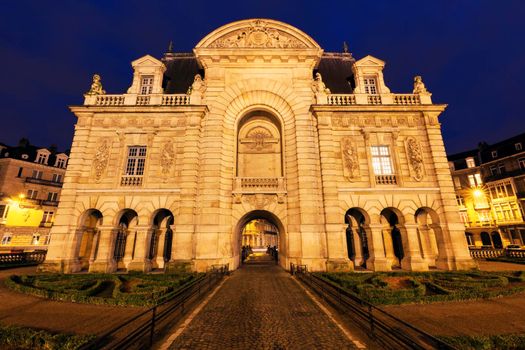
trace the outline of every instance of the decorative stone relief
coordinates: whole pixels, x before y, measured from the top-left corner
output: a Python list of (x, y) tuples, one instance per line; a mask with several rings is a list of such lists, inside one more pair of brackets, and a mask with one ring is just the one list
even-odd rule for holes
[(407, 158), (409, 162), (410, 166), (412, 170), (412, 177), (417, 181), (421, 181), (424, 176), (424, 166), (423, 161), (422, 150), (420, 145), (418, 141), (413, 137), (408, 137), (405, 142), (405, 145), (407, 154)]
[(175, 154), (174, 150), (173, 143), (170, 139), (162, 146), (161, 153), (161, 160), (160, 158), (161, 169), (162, 175), (166, 177), (170, 174), (175, 158)]
[(212, 48), (306, 48), (306, 45), (302, 42), (286, 33), (274, 28), (270, 28), (265, 21), (260, 20), (251, 21), (250, 27), (238, 30), (218, 39), (208, 46)]
[(251, 195), (243, 196), (244, 201), (251, 205), (252, 206), (256, 209), (260, 209), (259, 210), (267, 208), (268, 206), (276, 201), (276, 197), (275, 195), (263, 194), (253, 194), (255, 195)]
[(344, 137), (341, 141), (341, 146), (343, 162), (343, 172), (345, 177), (350, 180), (353, 180), (359, 177), (359, 161), (358, 156), (357, 149), (354, 143), (352, 142), (350, 137)]
[(351, 116), (343, 115), (333, 115), (331, 119), (333, 127), (338, 128), (365, 127), (405, 127), (422, 126), (424, 123), (422, 119), (417, 116), (409, 115), (376, 116), (366, 115), (368, 116), (360, 115), (355, 115)]
[(102, 139), (99, 143), (100, 145), (95, 153), (95, 157), (93, 162), (93, 166), (95, 174), (95, 181), (98, 182), (100, 181), (107, 167), (109, 161), (111, 145), (110, 147), (110, 141), (106, 139)]
[(247, 144), (248, 148), (259, 151), (271, 148), (271, 143), (278, 143), (279, 139), (273, 138), (271, 132), (267, 129), (263, 127), (258, 126), (250, 130), (246, 135), (246, 139), (241, 140), (241, 143)]

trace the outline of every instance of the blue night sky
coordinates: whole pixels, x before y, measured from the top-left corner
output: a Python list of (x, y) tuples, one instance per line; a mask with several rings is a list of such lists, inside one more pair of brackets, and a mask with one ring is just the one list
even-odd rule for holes
[(236, 20), (258, 17), (280, 20), (297, 27), (311, 36), (327, 51), (341, 51), (343, 41), (347, 41), (355, 58), (359, 59), (369, 54), (386, 61), (385, 79), (392, 92), (411, 92), (413, 75), (422, 75), (435, 103), (450, 104), (441, 118), (446, 148), (449, 153), (475, 148), (481, 139), (491, 143), (525, 131), (522, 101), (525, 95), (525, 0), (423, 1), (364, 1), (292, 1), (278, 0), (256, 1), (29, 1), (4, 1), (0, 15), (0, 60), (2, 68), (0, 90), (0, 142), (15, 145), (20, 137), (28, 137), (33, 145), (48, 146), (54, 143), (62, 150), (70, 147), (76, 119), (66, 106), (82, 104), (82, 94), (89, 89), (93, 72), (101, 74), (104, 87), (109, 93), (124, 93), (130, 84), (132, 76), (131, 61), (145, 54), (161, 57), (169, 41), (173, 39), (176, 52), (189, 52), (200, 39), (218, 27)]

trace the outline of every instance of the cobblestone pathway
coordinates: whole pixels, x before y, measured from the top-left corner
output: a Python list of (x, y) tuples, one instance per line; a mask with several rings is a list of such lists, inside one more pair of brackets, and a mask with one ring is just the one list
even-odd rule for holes
[(319, 308), (285, 271), (275, 265), (264, 256), (256, 259), (253, 263), (245, 265), (230, 277), (182, 333), (171, 345), (169, 349), (355, 349), (355, 347), (342, 332)]

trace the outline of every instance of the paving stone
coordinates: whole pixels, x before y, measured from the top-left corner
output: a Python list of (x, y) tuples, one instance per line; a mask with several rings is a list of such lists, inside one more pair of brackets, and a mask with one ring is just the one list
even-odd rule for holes
[(242, 267), (230, 277), (172, 345), (170, 349), (319, 349), (354, 349), (355, 347), (328, 317), (293, 280), (291, 276), (264, 256)]

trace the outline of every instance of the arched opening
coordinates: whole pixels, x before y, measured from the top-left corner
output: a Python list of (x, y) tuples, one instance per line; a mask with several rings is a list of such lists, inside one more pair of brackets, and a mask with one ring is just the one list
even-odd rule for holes
[(244, 263), (256, 261), (262, 261), (278, 263), (284, 265), (284, 251), (285, 246), (283, 237), (284, 235), (284, 228), (280, 220), (273, 214), (267, 211), (261, 210), (257, 210), (246, 214), (240, 219), (236, 228), (236, 233), (237, 239), (235, 249), (238, 254), (238, 260), (237, 267)]
[(503, 245), (500, 233), (496, 231), (493, 231), (491, 234), (492, 241), (493, 243), (493, 247), (497, 249), (502, 249), (503, 247)]
[(350, 208), (345, 215), (345, 223), (347, 224), (346, 233), (346, 239), (348, 258), (354, 262), (354, 266), (358, 267), (367, 268), (366, 263), (369, 257), (368, 239), (369, 225), (369, 221), (368, 216), (364, 210), (360, 208)]
[(81, 217), (79, 228), (80, 232), (80, 239), (77, 245), (77, 255), (80, 270), (88, 270), (90, 266), (97, 257), (98, 247), (98, 243), (100, 232), (98, 228), (102, 224), (103, 216), (99, 210), (95, 209), (88, 209)]
[(421, 254), (423, 259), (427, 262), (428, 266), (435, 267), (440, 253), (442, 254), (445, 250), (442, 230), (439, 221), (439, 217), (435, 211), (427, 207), (422, 207), (417, 210), (415, 214), (415, 220), (417, 224), (417, 228)]
[(400, 217), (402, 220), (402, 216), (400, 213), (396, 213), (397, 210), (393, 208), (386, 208), (381, 213), (381, 222), (383, 226), (383, 230), (382, 231), (386, 258), (393, 268), (401, 268), (401, 262), (405, 256), (403, 240), (401, 229), (403, 226), (403, 222), (400, 222)]
[(283, 176), (283, 169), (282, 128), (276, 117), (267, 112), (258, 110), (249, 113), (242, 118), (238, 124), (237, 143), (237, 168), (236, 166), (237, 177), (244, 178), (279, 178)]
[(465, 232), (465, 235), (467, 243), (469, 246), (473, 246), (475, 245), (474, 240), (473, 234), (470, 232)]
[(138, 215), (133, 209), (124, 209), (121, 214), (117, 224), (114, 249), (113, 258), (117, 265), (117, 269), (126, 269), (128, 264), (133, 258), (136, 241), (136, 233), (135, 228), (138, 222)]
[(171, 259), (173, 235), (172, 226), (174, 222), (173, 214), (168, 209), (159, 209), (154, 213), (151, 228), (151, 237), (148, 257), (152, 263), (152, 267), (161, 269), (164, 268), (165, 263)]
[(483, 247), (484, 246), (492, 246), (492, 242), (490, 236), (488, 232), (487, 232), (484, 231), (480, 233), (480, 235)]

